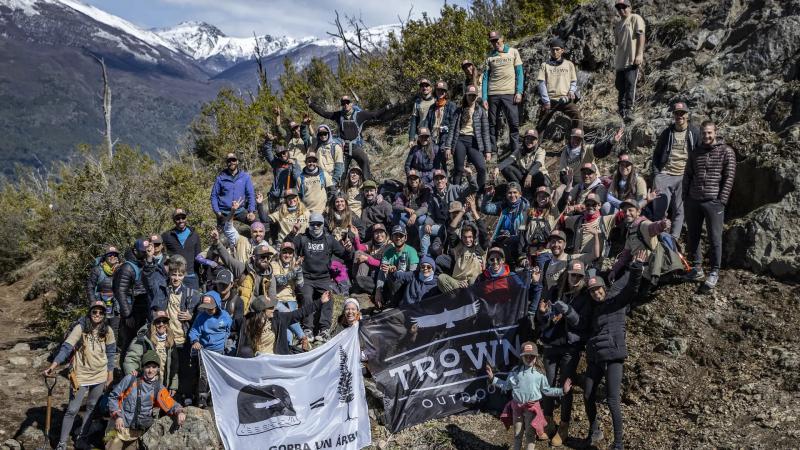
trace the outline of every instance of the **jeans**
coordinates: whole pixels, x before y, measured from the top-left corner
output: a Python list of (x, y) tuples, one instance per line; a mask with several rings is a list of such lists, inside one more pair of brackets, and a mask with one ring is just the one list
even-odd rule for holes
[[(545, 354), (544, 359), (545, 372), (549, 385), (553, 387), (561, 387), (567, 378), (574, 379), (576, 370), (580, 359), (580, 350), (569, 350), (559, 354)], [(561, 422), (570, 422), (572, 409), (573, 397), (572, 390), (560, 398), (561, 406), (560, 410)], [(544, 397), (542, 401), (544, 414), (547, 417), (552, 417), (555, 406), (555, 400), (550, 397)]]
[(84, 419), (78, 434), (78, 440), (85, 436), (89, 429), (91, 424), (91, 415), (99, 399), (102, 395), (104, 391), (104, 382), (90, 386), (82, 386), (76, 391), (70, 389), (70, 401), (64, 416), (60, 433), (59, 442), (66, 443), (73, 426), (75, 417), (76, 417), (85, 398), (87, 398), (85, 414)]
[(637, 78), (638, 78), (638, 66), (630, 66), (625, 69), (616, 71), (615, 86), (618, 92), (618, 108), (620, 115), (625, 115), (626, 113), (634, 108), (635, 95)]
[[(249, 224), (251, 222), (247, 220), (247, 216), (248, 212), (244, 207), (241, 207), (234, 212), (234, 219), (235, 219), (242, 223)], [(220, 212), (222, 213), (222, 217), (217, 217), (217, 226), (223, 226), (228, 217), (231, 213), (231, 209), (224, 209), (220, 208)]]
[[(297, 339), (301, 339), (304, 335), (303, 330), (301, 326), (298, 322), (295, 322), (291, 324), (290, 323), (287, 333), (288, 342), (291, 343), (293, 334)], [(287, 311), (293, 311), (298, 309), (298, 305), (297, 301), (281, 301), (285, 306)]]
[(484, 155), (479, 150), (476, 138), (473, 136), (464, 135), (459, 137), (455, 144), (454, 155), (453, 185), (461, 185), (462, 178), (467, 158), (475, 166), (477, 173), (477, 184), (481, 190), (484, 188), (487, 174), (486, 163)]
[(427, 255), (430, 247), (431, 241), (431, 235), (436, 236), (440, 234), (443, 230), (442, 225), (438, 224), (431, 224), (431, 233), (429, 234), (425, 233), (425, 228), (427, 216), (419, 216), (416, 223), (418, 230), (418, 234), (420, 238), (420, 257)]
[[(332, 323), (333, 307), (333, 301), (322, 304), (316, 313), (305, 317), (302, 324), (304, 329), (315, 331), (315, 335), (330, 329)], [(315, 280), (305, 279), (302, 289), (303, 302), (315, 301), (321, 297), (322, 293), (330, 289), (331, 279)]]
[(488, 112), (488, 118), (490, 129), (490, 136), (492, 149), (497, 149), (497, 142), (500, 132), (501, 121), (499, 115), (501, 108), (508, 123), (511, 147), (512, 152), (518, 149), (520, 144), (519, 139), (519, 106), (513, 103), (514, 94), (507, 94), (505, 95), (489, 95), (487, 100), (489, 105)]
[[(352, 142), (346, 142), (343, 144), (344, 154), (344, 173), (343, 177), (346, 177), (348, 172), (351, 161), (355, 160), (357, 164), (362, 171), (364, 180), (371, 180), (371, 175), (370, 164), (368, 156), (363, 149), (363, 145)], [(349, 146), (349, 150), (350, 151), (345, 147)]]
[(653, 202), (653, 220), (660, 220), (668, 216), (672, 222), (671, 235), (677, 239), (679, 238), (684, 222), (684, 206), (682, 188), (683, 175), (672, 175), (660, 173), (655, 176), (654, 183), (654, 187), (660, 194)]
[(710, 254), (711, 271), (720, 270), (721, 261), (722, 233), (726, 206), (717, 200), (699, 201), (689, 198), (685, 202), (686, 221), (688, 232), (688, 238), (687, 253), (692, 256), (694, 266), (701, 267), (702, 259), (700, 244), (703, 225), (705, 220), (710, 243)]
[(622, 444), (623, 436), (623, 421), (621, 409), (621, 387), (623, 368), (623, 359), (605, 362), (589, 362), (586, 370), (584, 392), (584, 403), (587, 416), (593, 435), (599, 431), (599, 424), (597, 420), (597, 389), (604, 375), (606, 377), (607, 401), (611, 413), (614, 432), (614, 444)]

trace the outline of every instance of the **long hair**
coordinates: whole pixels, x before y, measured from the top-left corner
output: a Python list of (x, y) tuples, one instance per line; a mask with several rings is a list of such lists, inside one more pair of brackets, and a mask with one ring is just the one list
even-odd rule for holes
[(266, 311), (259, 311), (247, 315), (244, 327), (245, 334), (250, 344), (251, 348), (259, 341), (267, 322), (269, 319), (267, 316)]
[[(305, 205), (298, 196), (298, 209), (293, 213), (299, 215), (303, 215), (308, 211)], [(288, 206), (285, 202), (280, 205), (279, 212), (282, 217), (285, 217), (292, 213), (288, 210)]]
[[(166, 348), (169, 349), (175, 346), (173, 333), (171, 329), (168, 324), (166, 335), (167, 335), (166, 340)], [(157, 335), (155, 323), (151, 322), (150, 329), (148, 337), (151, 343), (157, 342)]]
[(360, 179), (358, 185), (355, 185), (351, 184), (350, 177), (349, 178), (350, 171), (348, 171), (344, 177), (343, 175), (344, 181), (342, 188), (343, 192), (348, 192), (350, 188), (351, 188), (355, 187), (360, 189), (364, 182), (364, 179), (363, 174), (359, 174)]
[[(90, 308), (87, 313), (85, 323), (89, 325), (88, 329), (81, 324), (82, 334), (91, 335), (96, 331), (97, 333), (97, 341), (102, 343), (105, 342), (107, 335), (111, 330), (110, 326), (106, 320), (104, 320), (98, 324), (94, 324), (91, 319), (91, 312), (92, 308)], [(85, 360), (86, 345), (81, 345), (80, 351)]]
[[(468, 95), (466, 92), (462, 97), (460, 104), (460, 105), (462, 109), (462, 115), (464, 110), (469, 107)], [(476, 108), (481, 107), (477, 101), (477, 96), (474, 104)]]
[[(344, 310), (343, 309), (337, 320), (338, 324), (345, 328), (350, 326), (347, 323), (347, 319), (346, 319)], [(356, 317), (358, 318), (355, 320), (360, 321), (361, 319), (361, 314), (359, 310)]]
[[(343, 228), (348, 230), (353, 223), (353, 219), (352, 218), (353, 214), (349, 207), (347, 195), (343, 192), (336, 192), (335, 194), (328, 203), (328, 210), (326, 214), (326, 224), (331, 234), (337, 228)], [(337, 199), (342, 199), (345, 203), (345, 209), (340, 213), (340, 218), (337, 220), (335, 208), (335, 203)]]
[[(625, 199), (629, 197), (633, 197), (636, 198), (639, 193), (637, 192), (636, 181), (638, 177), (636, 166), (632, 164), (631, 168), (631, 172), (626, 178), (626, 185), (624, 193), (619, 191), (620, 199)], [(612, 186), (618, 189), (618, 183), (623, 178), (620, 172), (619, 165), (614, 172), (612, 179)]]

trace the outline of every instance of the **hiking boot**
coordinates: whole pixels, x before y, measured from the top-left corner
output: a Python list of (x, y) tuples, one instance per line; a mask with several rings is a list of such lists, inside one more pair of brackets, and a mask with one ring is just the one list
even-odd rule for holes
[(540, 434), (537, 433), (537, 440), (543, 441), (547, 441), (549, 438), (548, 434), (545, 432), (543, 432)]
[(331, 339), (330, 338), (330, 332), (327, 330), (320, 332), (320, 334), (314, 339), (318, 342), (322, 342), (322, 343), (326, 342)]
[(719, 276), (719, 275), (718, 271), (714, 270), (714, 271), (710, 272), (704, 283), (704, 285), (707, 289), (711, 290), (715, 288), (718, 282)]
[(568, 438), (569, 422), (562, 421), (559, 426), (557, 433), (553, 437), (551, 441), (551, 447), (560, 447)]
[(695, 266), (688, 272), (684, 274), (683, 279), (689, 281), (698, 281), (704, 278), (705, 276), (703, 269), (699, 266)]
[(66, 442), (59, 442), (55, 448), (53, 449), (56, 450), (67, 450), (67, 446)]
[(315, 338), (313, 331), (309, 329), (305, 329), (307, 330), (304, 330), (305, 338), (307, 339), (308, 343), (310, 343), (314, 342)]
[(545, 416), (545, 421), (546, 419), (547, 424), (545, 428), (545, 432), (550, 436), (554, 435), (556, 433), (557, 429), (557, 428), (552, 416)]
[(589, 436), (585, 439), (584, 446), (586, 448), (593, 447), (597, 449), (604, 439), (604, 434), (601, 430), (597, 430), (599, 431), (590, 432)]

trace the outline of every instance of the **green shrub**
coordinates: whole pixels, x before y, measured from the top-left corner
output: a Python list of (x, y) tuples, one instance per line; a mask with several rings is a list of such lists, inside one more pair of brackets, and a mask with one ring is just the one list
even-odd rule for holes
[(658, 24), (654, 26), (654, 35), (656, 40), (664, 46), (670, 47), (675, 45), (687, 36), (687, 34), (698, 28), (699, 24), (696, 20), (685, 16), (676, 16), (670, 18), (662, 23)]

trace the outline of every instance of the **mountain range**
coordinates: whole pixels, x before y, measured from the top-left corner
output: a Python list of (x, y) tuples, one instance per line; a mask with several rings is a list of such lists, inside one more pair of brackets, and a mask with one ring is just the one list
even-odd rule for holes
[[(96, 58), (101, 58), (107, 66), (112, 94), (112, 133), (115, 140), (137, 146), (147, 152), (172, 151), (180, 147), (188, 126), (203, 102), (210, 100), (225, 86), (244, 91), (255, 88), (257, 81), (254, 59), (255, 41), (259, 43), (269, 78), (276, 88), (285, 57), (301, 68), (317, 57), (335, 66), (342, 44), (331, 38), (273, 36), (266, 34), (241, 38), (227, 36), (215, 26), (201, 22), (184, 22), (166, 29), (143, 29), (119, 17), (75, 0), (0, 0), (0, 135), (0, 159), (5, 174), (12, 173), (14, 164), (41, 166), (51, 161), (69, 159), (79, 143), (98, 144), (102, 141), (102, 91), (101, 70)], [(374, 41), (381, 43), (397, 26), (388, 25), (369, 29)]]

